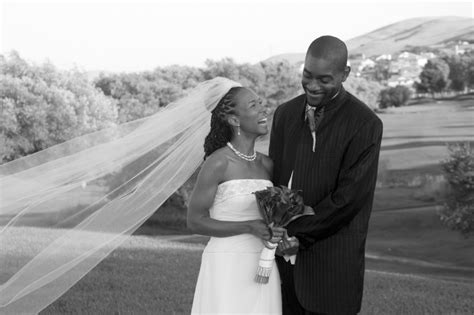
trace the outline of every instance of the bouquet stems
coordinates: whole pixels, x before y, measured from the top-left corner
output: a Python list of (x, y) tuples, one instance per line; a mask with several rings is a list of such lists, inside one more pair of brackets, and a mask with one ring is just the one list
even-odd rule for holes
[(255, 278), (254, 278), (257, 283), (266, 284), (268, 283), (270, 275), (272, 270), (273, 264), (275, 257), (275, 252), (278, 244), (272, 243), (266, 241), (264, 242), (265, 246), (261, 253), (259, 263), (256, 274)]

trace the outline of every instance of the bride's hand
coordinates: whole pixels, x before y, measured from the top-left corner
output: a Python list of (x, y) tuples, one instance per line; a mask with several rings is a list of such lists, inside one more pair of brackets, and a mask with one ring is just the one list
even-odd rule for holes
[(280, 242), (284, 236), (284, 235), (288, 235), (286, 233), (286, 229), (282, 227), (271, 227), (271, 229), (272, 235), (270, 240), (268, 240), (272, 243), (276, 243), (275, 244)]
[(270, 228), (265, 224), (263, 220), (251, 220), (246, 222), (249, 228), (251, 234), (252, 234), (263, 240), (269, 241), (272, 237), (272, 232)]

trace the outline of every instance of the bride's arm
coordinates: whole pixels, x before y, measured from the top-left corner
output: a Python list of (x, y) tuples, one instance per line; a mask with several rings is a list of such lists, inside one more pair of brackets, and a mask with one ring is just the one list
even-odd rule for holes
[(213, 203), (217, 189), (218, 184), (223, 181), (225, 171), (228, 163), (227, 158), (219, 154), (212, 154), (204, 163), (199, 173), (195, 187), (190, 199), (187, 215), (187, 226), (193, 233), (210, 236), (219, 237), (225, 237), (248, 233), (268, 241), (271, 237), (268, 227), (262, 220), (253, 220), (236, 222), (230, 221), (221, 221), (210, 218), (209, 210)]

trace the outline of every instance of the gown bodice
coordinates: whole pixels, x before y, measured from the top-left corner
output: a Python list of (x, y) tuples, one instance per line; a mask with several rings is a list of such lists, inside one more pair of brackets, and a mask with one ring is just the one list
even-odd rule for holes
[[(234, 179), (222, 183), (218, 186), (213, 204), (209, 211), (211, 218), (222, 221), (242, 221), (262, 219), (255, 197), (254, 192), (273, 185), (270, 180), (262, 179)], [(211, 237), (205, 249), (206, 252), (259, 252), (263, 249), (263, 244), (261, 240), (255, 236), (250, 234), (242, 234), (228, 237)]]

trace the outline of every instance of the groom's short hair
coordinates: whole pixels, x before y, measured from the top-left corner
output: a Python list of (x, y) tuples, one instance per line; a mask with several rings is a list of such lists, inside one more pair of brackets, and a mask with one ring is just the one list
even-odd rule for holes
[(326, 35), (318, 38), (313, 41), (310, 45), (307, 51), (307, 55), (310, 55), (315, 58), (320, 58), (328, 60), (333, 60), (337, 66), (338, 69), (342, 71), (344, 70), (347, 64), (348, 52), (346, 44), (341, 40), (333, 36)]

